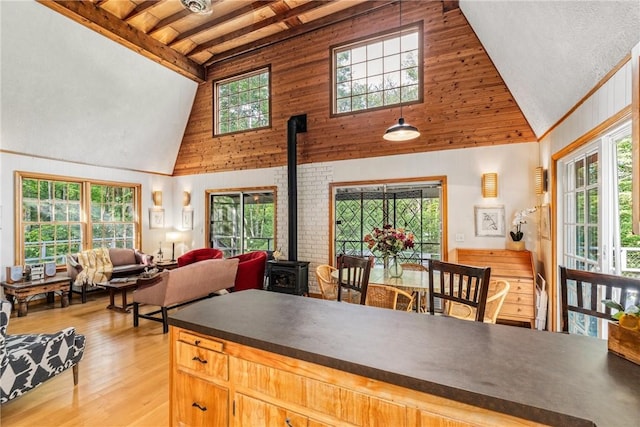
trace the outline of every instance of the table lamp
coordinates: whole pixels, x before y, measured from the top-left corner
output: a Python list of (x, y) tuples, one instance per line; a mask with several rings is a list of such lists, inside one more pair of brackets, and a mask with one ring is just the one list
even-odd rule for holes
[(180, 241), (181, 235), (179, 232), (175, 231), (171, 231), (166, 233), (166, 241), (172, 243), (172, 247), (171, 262), (175, 262), (175, 243)]

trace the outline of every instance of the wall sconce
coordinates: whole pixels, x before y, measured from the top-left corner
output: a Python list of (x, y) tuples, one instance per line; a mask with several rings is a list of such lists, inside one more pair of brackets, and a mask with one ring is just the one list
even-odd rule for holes
[(498, 173), (486, 173), (482, 175), (482, 197), (487, 198), (494, 198), (498, 197)]
[(152, 196), (153, 202), (155, 207), (159, 207), (162, 206), (162, 191), (154, 191), (152, 192)]
[(540, 195), (548, 191), (548, 175), (547, 170), (540, 166), (535, 168), (534, 185), (535, 183), (535, 194)]
[(185, 206), (185, 207), (190, 205), (191, 198), (190, 193), (189, 191), (184, 191), (183, 194), (183, 206)]

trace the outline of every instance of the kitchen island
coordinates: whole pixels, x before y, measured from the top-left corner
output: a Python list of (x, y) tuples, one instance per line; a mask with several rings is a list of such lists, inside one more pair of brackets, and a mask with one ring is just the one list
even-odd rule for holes
[(337, 425), (387, 426), (554, 425), (637, 427), (640, 419), (640, 366), (608, 353), (606, 340), (458, 320), (262, 291), (252, 290), (221, 296), (194, 304), (170, 316), (171, 334), (171, 423), (247, 426), (259, 419), (262, 425), (324, 426)]

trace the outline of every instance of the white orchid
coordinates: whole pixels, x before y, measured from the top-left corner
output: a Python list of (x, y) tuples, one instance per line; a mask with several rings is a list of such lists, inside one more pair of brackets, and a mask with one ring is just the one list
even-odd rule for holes
[(516, 212), (512, 223), (515, 227), (515, 231), (511, 231), (510, 234), (514, 242), (515, 241), (521, 241), (524, 235), (521, 230), (522, 224), (526, 224), (526, 217), (530, 214), (536, 211), (535, 207), (527, 208)]

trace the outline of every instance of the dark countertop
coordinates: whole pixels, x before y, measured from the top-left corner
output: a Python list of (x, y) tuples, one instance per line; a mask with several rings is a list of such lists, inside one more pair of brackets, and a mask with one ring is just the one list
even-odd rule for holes
[(500, 412), (551, 425), (593, 425), (609, 427), (640, 427), (640, 366), (607, 352), (607, 341), (594, 338), (539, 331), (503, 325), (494, 325), (415, 313), (410, 313), (257, 290), (249, 290), (213, 298), (191, 305), (169, 316), (169, 324), (268, 351)]

